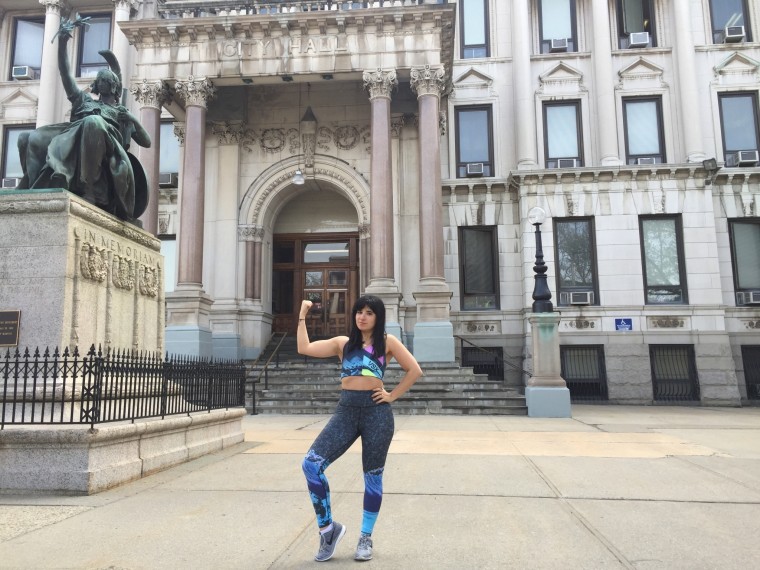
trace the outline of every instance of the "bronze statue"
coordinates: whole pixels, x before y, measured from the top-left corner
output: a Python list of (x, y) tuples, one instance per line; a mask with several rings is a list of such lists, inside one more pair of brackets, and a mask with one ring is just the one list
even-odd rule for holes
[(151, 146), (150, 136), (131, 113), (120, 102), (122, 87), (121, 73), (118, 61), (110, 50), (99, 51), (111, 68), (99, 71), (91, 86), (91, 92), (100, 96), (98, 101), (78, 87), (69, 67), (66, 45), (71, 38), (74, 27), (87, 25), (88, 18), (78, 18), (74, 21), (63, 19), (58, 34), (58, 65), (63, 85), (72, 107), (70, 122), (43, 126), (19, 137), (18, 145), (23, 176), (17, 188), (64, 188), (121, 219), (140, 225), (137, 219), (146, 209), (148, 200), (148, 184), (144, 170), (136, 158), (128, 152), (131, 140), (146, 148)]

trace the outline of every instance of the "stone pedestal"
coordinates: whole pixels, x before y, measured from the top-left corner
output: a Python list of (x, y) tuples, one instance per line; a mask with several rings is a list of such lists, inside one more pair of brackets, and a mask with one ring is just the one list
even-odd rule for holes
[(552, 313), (532, 313), (529, 317), (532, 334), (533, 366), (533, 376), (529, 379), (525, 392), (529, 417), (571, 417), (570, 395), (565, 381), (560, 374), (561, 369), (558, 327), (560, 320), (560, 314)]
[(386, 313), (386, 332), (395, 336), (401, 340), (402, 338), (402, 329), (400, 324), (399, 311), (399, 307), (401, 295), (395, 283), (392, 279), (372, 279), (365, 291), (366, 294), (375, 296), (381, 299), (385, 305)]
[(168, 293), (166, 301), (167, 316), (166, 339), (166, 351), (171, 354), (180, 354), (208, 358), (213, 355), (213, 341), (209, 317), (213, 301), (211, 297), (198, 287), (178, 285), (175, 291)]
[(164, 353), (164, 308), (163, 257), (160, 253), (160, 241), (150, 234), (107, 213), (63, 189), (9, 191), (0, 194), (0, 310), (21, 310), (18, 348), (79, 347), (80, 352), (86, 352), (92, 344), (104, 348), (132, 349)]
[(438, 280), (423, 280), (421, 282), (423, 290), (414, 292), (413, 295), (417, 303), (417, 322), (414, 328), (414, 339), (413, 352), (416, 359), (420, 362), (454, 362), (455, 358), (453, 327), (449, 319), (451, 293), (445, 285), (441, 286)]

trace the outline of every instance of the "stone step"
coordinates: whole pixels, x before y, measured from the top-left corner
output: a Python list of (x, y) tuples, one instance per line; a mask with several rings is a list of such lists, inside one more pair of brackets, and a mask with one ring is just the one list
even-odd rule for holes
[[(394, 406), (394, 413), (398, 415), (498, 415), (523, 416), (527, 415), (527, 408), (522, 406), (509, 407), (475, 406), (455, 408), (444, 407), (438, 408), (430, 408), (425, 406), (409, 407), (398, 407)], [(281, 414), (290, 415), (301, 414), (306, 415), (310, 414), (315, 415), (321, 414), (330, 415), (335, 411), (335, 405), (317, 404), (315, 405), (308, 405), (290, 406), (276, 405), (257, 408), (257, 414)]]

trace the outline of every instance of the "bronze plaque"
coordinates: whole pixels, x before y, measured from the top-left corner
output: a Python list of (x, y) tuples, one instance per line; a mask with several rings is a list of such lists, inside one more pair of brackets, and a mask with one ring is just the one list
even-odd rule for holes
[(13, 347), (18, 345), (19, 332), (20, 326), (20, 310), (13, 310), (9, 311), (0, 311), (0, 347)]

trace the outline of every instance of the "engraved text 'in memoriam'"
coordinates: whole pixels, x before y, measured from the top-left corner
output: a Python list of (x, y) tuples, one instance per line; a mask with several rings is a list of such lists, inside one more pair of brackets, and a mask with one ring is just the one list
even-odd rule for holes
[(94, 231), (86, 228), (78, 228), (76, 233), (84, 243), (88, 243), (100, 248), (104, 248), (120, 256), (135, 260), (145, 265), (151, 266), (155, 266), (156, 262), (156, 257), (147, 252), (132, 245), (123, 244), (118, 240), (114, 238)]

